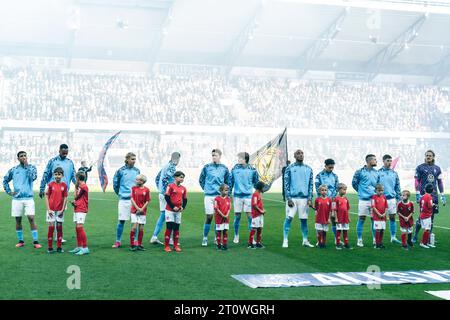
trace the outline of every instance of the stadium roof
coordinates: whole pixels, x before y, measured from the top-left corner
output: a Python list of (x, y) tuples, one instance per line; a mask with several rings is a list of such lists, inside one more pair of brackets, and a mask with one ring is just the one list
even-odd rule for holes
[(389, 1), (349, 0), (110, 0), (16, 0), (2, 1), (0, 13), (0, 55), (36, 55), (72, 58), (105, 59), (144, 61), (151, 65), (158, 62), (298, 69), (300, 75), (309, 70), (365, 72), (372, 78), (379, 73), (394, 73), (434, 76), (437, 83), (449, 73), (450, 61), (450, 1), (417, 1), (395, 0)]

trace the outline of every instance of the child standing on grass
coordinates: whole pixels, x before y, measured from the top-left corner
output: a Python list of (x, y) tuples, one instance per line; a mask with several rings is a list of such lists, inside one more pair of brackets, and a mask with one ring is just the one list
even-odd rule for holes
[[(338, 183), (338, 195), (334, 199), (334, 206), (333, 204), (336, 227), (336, 249), (340, 250), (343, 248), (352, 249), (348, 243), (348, 236), (349, 224), (350, 220), (349, 213), (350, 207), (348, 198), (346, 196), (347, 186), (342, 183)], [(342, 247), (341, 238), (341, 231), (343, 234), (344, 244)]]
[[(261, 248), (265, 248), (261, 243), (263, 224), (264, 226), (264, 219), (265, 211), (263, 206), (262, 195), (264, 191), (265, 184), (260, 181), (255, 184), (255, 191), (252, 196), (251, 204), (252, 212), (252, 229), (249, 236), (248, 247), (250, 249)], [(253, 245), (253, 240), (256, 232), (256, 245)]]
[(227, 250), (228, 233), (229, 225), (229, 215), (231, 207), (231, 201), (228, 195), (229, 189), (228, 184), (222, 184), (219, 188), (220, 196), (216, 197), (214, 202), (215, 216), (215, 223), (217, 246), (217, 250)]
[(329, 228), (331, 210), (332, 208), (332, 200), (327, 196), (328, 192), (328, 187), (325, 185), (321, 185), (319, 188), (320, 197), (316, 198), (314, 207), (313, 208), (315, 211), (315, 227), (317, 232), (318, 242), (318, 248), (326, 248), (326, 234)]
[(53, 235), (56, 226), (57, 234), (57, 247), (56, 252), (60, 253), (64, 252), (62, 248), (62, 244), (63, 230), (62, 226), (64, 221), (64, 212), (66, 207), (68, 194), (68, 189), (66, 184), (62, 180), (64, 173), (63, 169), (60, 167), (56, 167), (53, 173), (55, 180), (51, 182), (47, 185), (46, 198), (46, 210), (47, 208), (46, 220), (48, 224), (48, 253), (54, 253), (53, 244)]
[(388, 208), (388, 203), (386, 198), (384, 194), (384, 187), (380, 184), (376, 184), (375, 188), (376, 194), (372, 196), (371, 201), (372, 212), (373, 228), (375, 231), (375, 249), (384, 249), (385, 247), (382, 242), (384, 231), (386, 228), (386, 212)]
[(435, 248), (435, 246), (429, 242), (432, 223), (433, 207), (434, 205), (432, 196), (433, 188), (433, 184), (427, 184), (425, 187), (425, 194), (421, 197), (419, 202), (420, 206), (420, 220), (421, 228), (424, 229), (422, 240), (420, 244), (421, 247), (426, 249), (431, 248)]
[(87, 246), (87, 237), (84, 228), (85, 221), (88, 210), (88, 195), (89, 191), (88, 187), (85, 182), (86, 176), (85, 172), (79, 172), (76, 174), (75, 195), (75, 199), (71, 203), (74, 208), (74, 212), (73, 219), (75, 223), (76, 229), (77, 247), (69, 252), (80, 255), (90, 254), (89, 250)]
[[(136, 186), (133, 186), (131, 190), (131, 213), (130, 217), (132, 226), (131, 225), (130, 240), (130, 250), (134, 251), (138, 250), (143, 251), (146, 249), (142, 246), (143, 232), (143, 228), (146, 223), (146, 219), (147, 207), (151, 200), (149, 188), (144, 186), (147, 180), (146, 176), (142, 174), (137, 175), (135, 180)], [(138, 238), (136, 242), (135, 239), (136, 230), (138, 230)]]
[(410, 191), (404, 190), (401, 194), (402, 201), (397, 204), (397, 213), (399, 217), (400, 228), (402, 233), (401, 237), (402, 245), (403, 249), (407, 250), (413, 247), (412, 238), (412, 234), (414, 222), (413, 218), (414, 210), (414, 205), (409, 199), (410, 195)]
[(182, 213), (187, 205), (187, 191), (185, 187), (181, 185), (184, 181), (185, 175), (182, 171), (176, 171), (174, 174), (175, 183), (169, 184), (165, 193), (166, 206), (165, 217), (166, 224), (165, 241), (165, 252), (170, 252), (172, 251), (169, 246), (169, 243), (172, 232), (173, 232), (174, 249), (177, 252), (182, 252), (178, 242), (179, 240), (179, 229), (181, 222)]

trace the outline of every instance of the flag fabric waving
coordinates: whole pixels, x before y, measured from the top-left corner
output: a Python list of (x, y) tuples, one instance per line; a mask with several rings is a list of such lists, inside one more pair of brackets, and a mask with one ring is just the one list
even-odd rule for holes
[(394, 170), (398, 163), (400, 157), (399, 156), (394, 159), (393, 160), (391, 166), (392, 170)]
[(97, 166), (100, 183), (100, 184), (103, 191), (104, 193), (108, 184), (108, 179), (104, 166), (104, 160), (107, 152), (109, 148), (112, 144), (117, 138), (121, 132), (122, 131), (119, 131), (110, 138), (108, 140), (105, 144), (99, 155)]
[(260, 181), (264, 182), (266, 186), (264, 191), (269, 190), (273, 182), (282, 175), (282, 168), (286, 165), (287, 159), (287, 128), (285, 128), (283, 132), (276, 136), (276, 137), (250, 156), (250, 164), (255, 167), (259, 175)]

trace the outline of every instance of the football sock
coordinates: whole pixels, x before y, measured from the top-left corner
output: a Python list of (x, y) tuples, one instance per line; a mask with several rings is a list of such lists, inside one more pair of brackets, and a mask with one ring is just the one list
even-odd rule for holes
[(300, 219), (300, 227), (303, 239), (303, 241), (307, 241), (308, 235), (308, 230), (307, 219)]
[(77, 243), (77, 247), (80, 247), (78, 248), (82, 247), (82, 245), (81, 232), (80, 227), (76, 227), (76, 235)]
[(137, 242), (138, 240), (138, 245), (141, 246), (142, 246), (142, 241), (144, 233), (143, 229), (141, 230), (139, 230), (138, 234), (138, 238)]
[(234, 231), (235, 235), (238, 235), (239, 234), (239, 230), (241, 215), (235, 215), (233, 226), (234, 226)]
[(165, 246), (169, 246), (169, 244), (171, 233), (172, 230), (170, 229), (166, 229), (165, 234), (164, 240), (165, 244)]
[(222, 244), (221, 243), (221, 231), (217, 231), (216, 234), (216, 240), (218, 245)]
[(362, 240), (363, 227), (364, 225), (365, 220), (359, 219), (358, 218), (357, 227), (356, 225), (357, 236), (358, 240)]
[(337, 224), (332, 224), (332, 231), (335, 237), (336, 237), (337, 232), (336, 225)]
[(121, 242), (121, 239), (124, 227), (125, 222), (123, 221), (122, 223), (120, 220), (117, 226), (116, 235), (116, 240), (117, 242)]
[(373, 238), (377, 239), (376, 238), (376, 231), (374, 227), (374, 222), (375, 221), (371, 220), (371, 226), (372, 234)]
[(348, 230), (343, 230), (344, 240), (344, 244), (347, 245), (348, 245)]
[(250, 231), (252, 227), (251, 225), (252, 223), (252, 217), (247, 217), (248, 221), (248, 230)]
[(391, 238), (395, 238), (396, 237), (396, 233), (397, 225), (395, 220), (390, 220), (390, 232)]
[(38, 230), (32, 230), (31, 232), (33, 241), (38, 241)]
[(326, 231), (322, 231), (322, 244), (325, 245), (326, 243)]
[(177, 247), (178, 246), (179, 238), (179, 230), (175, 230), (174, 233), (173, 239), (174, 245), (174, 247)]
[(163, 226), (163, 224), (165, 220), (165, 211), (160, 211), (160, 215), (157, 221), (153, 235), (154, 236), (158, 236)]
[(250, 232), (249, 238), (249, 242), (247, 243), (252, 244), (253, 244), (253, 239), (255, 234), (255, 230), (253, 228)]
[(286, 217), (284, 224), (283, 232), (284, 238), (284, 240), (287, 240), (288, 239), (288, 235), (289, 233), (292, 220), (287, 218)]
[(223, 240), (222, 242), (225, 247), (227, 244), (228, 238), (227, 234), (227, 230), (224, 230), (223, 233)]
[(60, 248), (62, 244), (63, 230), (63, 229), (62, 225), (57, 225), (56, 229), (57, 231), (57, 248)]
[(16, 230), (16, 234), (18, 239), (18, 241), (22, 241), (23, 243), (23, 230)]
[(130, 245), (133, 246), (134, 246), (135, 240), (135, 229), (132, 229), (130, 232)]
[(341, 239), (341, 230), (337, 230), (336, 233), (336, 245), (340, 245)]
[(402, 233), (401, 237), (402, 245), (405, 246), (406, 246), (406, 234)]
[(408, 233), (407, 238), (407, 242), (410, 243), (411, 243), (411, 239), (412, 235), (411, 233)]
[(48, 228), (48, 238), (47, 236), (48, 244), (48, 248), (52, 248), (53, 246), (53, 238), (55, 226), (54, 225), (50, 225)]
[(203, 237), (207, 237), (211, 227), (211, 224), (204, 224)]
[(422, 241), (423, 244), (428, 244), (429, 238), (429, 230), (425, 230), (423, 234)]
[(258, 228), (257, 231), (257, 236), (256, 243), (260, 244), (261, 243), (262, 233), (262, 228)]

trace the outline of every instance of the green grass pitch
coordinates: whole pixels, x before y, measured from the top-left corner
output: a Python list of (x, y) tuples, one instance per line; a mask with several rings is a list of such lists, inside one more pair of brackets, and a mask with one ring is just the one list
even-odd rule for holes
[[(450, 269), (450, 207), (441, 207), (441, 212), (435, 220), (435, 232), (438, 243), (437, 248), (428, 250), (416, 247), (411, 251), (404, 251), (397, 245), (387, 243), (385, 251), (378, 251), (369, 246), (371, 238), (368, 220), (365, 225), (365, 248), (356, 248), (356, 215), (351, 215), (350, 243), (356, 249), (349, 251), (336, 251), (333, 245), (332, 237), (328, 236), (328, 249), (302, 248), (298, 217), (292, 224), (288, 249), (282, 249), (282, 229), (284, 218), (284, 205), (279, 194), (270, 193), (263, 196), (267, 212), (262, 239), (267, 248), (259, 250), (247, 250), (245, 243), (248, 235), (246, 218), (241, 220), (241, 244), (235, 245), (231, 241), (227, 252), (217, 252), (213, 244), (213, 232), (209, 236), (209, 247), (201, 247), (204, 216), (202, 194), (190, 193), (187, 211), (183, 214), (180, 237), (183, 253), (165, 253), (162, 248), (148, 243), (159, 213), (157, 195), (153, 192), (144, 238), (145, 252), (132, 252), (128, 251), (129, 223), (125, 227), (122, 241), (125, 246), (119, 250), (110, 248), (115, 239), (115, 229), (117, 221), (117, 197), (112, 193), (97, 193), (91, 192), (90, 209), (85, 227), (91, 254), (86, 256), (74, 256), (67, 252), (75, 246), (75, 230), (72, 220), (72, 209), (67, 211), (64, 233), (66, 253), (50, 255), (46, 253), (46, 231), (44, 201), (36, 197), (36, 212), (40, 240), (44, 247), (38, 250), (32, 248), (28, 222), (24, 220), (25, 248), (15, 248), (16, 239), (14, 219), (10, 215), (10, 197), (2, 193), (0, 197), (0, 299), (263, 299), (434, 299), (424, 290), (450, 290), (450, 284), (382, 285), (380, 289), (371, 290), (364, 286), (351, 286), (257, 289), (252, 289), (233, 279), (231, 274), (264, 273), (343, 272), (363, 272), (370, 265), (377, 265), (384, 271)], [(69, 290), (66, 285), (68, 275), (67, 267), (75, 264), (81, 268), (81, 290)], [(315, 244), (312, 215), (311, 211), (309, 222), (310, 241)], [(353, 213), (357, 207), (356, 195), (349, 195)], [(230, 240), (234, 232), (230, 230)]]

